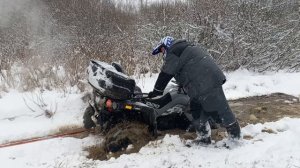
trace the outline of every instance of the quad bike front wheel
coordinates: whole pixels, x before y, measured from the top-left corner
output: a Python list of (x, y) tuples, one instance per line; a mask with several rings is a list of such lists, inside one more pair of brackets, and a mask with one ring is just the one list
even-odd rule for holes
[[(149, 133), (148, 129), (148, 125), (138, 122), (123, 122), (117, 124), (106, 133), (105, 138), (103, 144), (103, 146), (108, 153), (111, 152), (120, 152), (125, 149), (131, 144), (134, 148), (134, 152), (136, 152), (142, 147), (147, 144), (150, 140), (153, 140), (153, 136)], [(125, 152), (127, 151), (122, 151)]]
[(95, 112), (92, 106), (88, 106), (85, 111), (83, 116), (83, 120), (84, 128), (89, 129), (94, 128), (92, 127), (96, 127), (96, 125), (92, 119), (92, 117), (95, 113)]

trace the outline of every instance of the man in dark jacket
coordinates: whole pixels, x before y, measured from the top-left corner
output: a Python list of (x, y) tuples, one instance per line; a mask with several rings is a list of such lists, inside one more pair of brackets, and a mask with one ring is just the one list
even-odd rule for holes
[(179, 85), (183, 86), (185, 90), (190, 98), (190, 109), (193, 117), (193, 121), (192, 123), (195, 128), (198, 135), (197, 142), (207, 144), (211, 143), (211, 131), (209, 121), (210, 117), (217, 121), (226, 128), (228, 133), (231, 138), (240, 138), (240, 126), (230, 108), (223, 91), (222, 85), (225, 83), (226, 79), (223, 73), (206, 50), (200, 46), (196, 46), (184, 40), (174, 40), (172, 37), (168, 36), (161, 40), (159, 44), (155, 47), (152, 54), (155, 55), (159, 53), (164, 53), (164, 64), (156, 82), (153, 91), (149, 93), (149, 97), (155, 97), (163, 94), (163, 92), (170, 80), (174, 77)]

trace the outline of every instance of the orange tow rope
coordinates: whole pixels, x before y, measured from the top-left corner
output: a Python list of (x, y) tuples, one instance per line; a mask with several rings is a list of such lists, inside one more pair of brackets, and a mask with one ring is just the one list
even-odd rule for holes
[(76, 129), (70, 132), (64, 133), (62, 133), (50, 135), (39, 137), (31, 138), (20, 140), (8, 142), (9, 143), (0, 144), (0, 148), (10, 147), (13, 146), (25, 144), (34, 142), (46, 140), (51, 139), (62, 137), (64, 137), (85, 132), (87, 131), (87, 130), (83, 128), (78, 128), (80, 129)]

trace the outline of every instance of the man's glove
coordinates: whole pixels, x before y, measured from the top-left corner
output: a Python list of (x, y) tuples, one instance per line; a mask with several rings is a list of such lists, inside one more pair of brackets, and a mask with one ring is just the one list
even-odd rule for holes
[(163, 92), (166, 87), (168, 83), (173, 77), (173, 75), (170, 75), (161, 71), (159, 75), (157, 80), (156, 81), (154, 88), (154, 90), (148, 94), (148, 97), (151, 98), (158, 96), (163, 94)]
[(163, 92), (161, 91), (159, 91), (155, 89), (153, 91), (149, 92), (148, 97), (151, 98), (161, 95), (163, 95)]

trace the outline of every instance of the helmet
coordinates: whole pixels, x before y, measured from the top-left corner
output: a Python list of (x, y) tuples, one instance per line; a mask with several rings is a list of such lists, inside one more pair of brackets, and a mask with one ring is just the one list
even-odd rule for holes
[(174, 38), (169, 36), (165, 36), (167, 37), (162, 38), (158, 45), (153, 49), (152, 54), (152, 55), (156, 55), (161, 52), (161, 48), (163, 47), (167, 50), (170, 48), (174, 40)]

